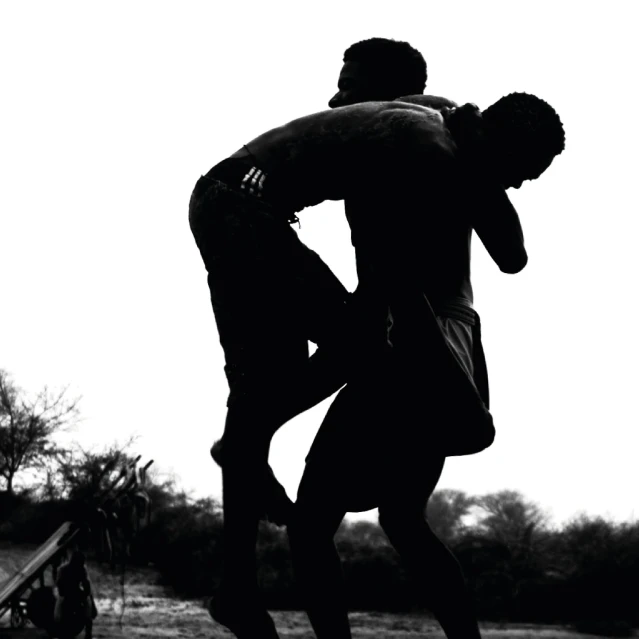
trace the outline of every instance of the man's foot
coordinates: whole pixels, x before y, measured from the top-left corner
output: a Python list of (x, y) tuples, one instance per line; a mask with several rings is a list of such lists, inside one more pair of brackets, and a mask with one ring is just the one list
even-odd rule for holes
[(248, 601), (239, 594), (232, 604), (224, 604), (226, 597), (219, 595), (211, 598), (208, 604), (208, 611), (213, 620), (224, 626), (239, 639), (279, 639), (273, 620), (265, 609), (255, 602)]

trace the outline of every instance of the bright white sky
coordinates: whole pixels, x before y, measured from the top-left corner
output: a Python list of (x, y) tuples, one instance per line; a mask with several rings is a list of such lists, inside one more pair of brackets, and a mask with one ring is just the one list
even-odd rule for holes
[[(1, 275), (0, 362), (26, 390), (69, 384), (81, 396), (84, 421), (74, 436), (85, 445), (102, 445), (138, 433), (138, 450), (199, 495), (221, 496), (221, 473), (209, 459), (209, 446), (222, 433), (227, 389), (204, 270), (187, 223), (188, 198), (199, 175), (258, 134), (293, 118), (323, 109), (334, 92), (344, 49), (357, 40), (378, 36), (406, 40), (425, 54), (429, 71), (428, 92), (485, 107), (511, 91), (528, 91), (546, 99), (560, 113), (567, 131), (567, 149), (542, 178), (510, 194), (522, 217), (530, 261), (522, 275), (502, 275), (475, 239), (473, 270), (476, 306), (482, 317), (497, 438), (484, 454), (449, 460), (439, 486), (480, 494), (508, 488), (522, 491), (560, 522), (580, 511), (625, 520), (639, 515), (637, 452), (637, 359), (636, 235), (639, 230), (636, 185), (638, 131), (634, 114), (637, 59), (635, 2), (440, 2), (430, 1), (286, 3), (282, 2), (31, 2), (24, 0), (0, 4), (0, 216), (0, 271)], [(354, 259), (341, 203), (328, 203), (302, 213), (301, 238), (320, 253), (351, 290), (355, 285)], [(293, 498), (303, 469), (303, 459), (328, 406), (326, 402), (282, 428), (273, 442), (271, 462)]]

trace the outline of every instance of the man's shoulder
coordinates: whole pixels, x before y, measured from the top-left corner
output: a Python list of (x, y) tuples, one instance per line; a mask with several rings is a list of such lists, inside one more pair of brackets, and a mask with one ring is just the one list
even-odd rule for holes
[(394, 101), (385, 103), (374, 113), (373, 120), (378, 126), (386, 127), (391, 130), (405, 132), (411, 135), (434, 137), (441, 135), (446, 129), (443, 116), (439, 111), (422, 105)]
[(399, 102), (416, 104), (438, 110), (445, 108), (455, 108), (459, 105), (451, 100), (442, 96), (427, 95), (421, 94), (414, 94), (416, 95), (411, 95), (399, 97), (394, 101)]
[(378, 114), (391, 113), (405, 113), (407, 117), (414, 117), (418, 119), (422, 119), (434, 121), (439, 121), (443, 118), (437, 109), (427, 104), (423, 104), (415, 102), (406, 102), (399, 100), (395, 100), (387, 102), (379, 103)]

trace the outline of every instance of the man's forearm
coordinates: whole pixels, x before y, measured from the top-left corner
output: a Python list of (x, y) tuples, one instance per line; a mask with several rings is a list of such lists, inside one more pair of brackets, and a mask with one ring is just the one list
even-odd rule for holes
[(526, 266), (528, 258), (524, 243), (524, 237), (518, 213), (510, 201), (504, 189), (496, 185), (484, 185), (477, 194), (478, 200), (474, 205), (473, 226), (478, 236), (493, 260), (503, 273), (518, 273)]

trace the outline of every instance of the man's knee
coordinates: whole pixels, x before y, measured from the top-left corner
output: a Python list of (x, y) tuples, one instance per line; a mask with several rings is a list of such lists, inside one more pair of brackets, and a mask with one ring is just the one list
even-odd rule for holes
[(223, 438), (218, 439), (213, 445), (210, 450), (210, 454), (214, 461), (221, 467), (223, 458)]
[(229, 407), (226, 420), (223, 438), (213, 446), (210, 452), (214, 459), (223, 459), (224, 464), (237, 462), (253, 453), (259, 456), (264, 450), (268, 451), (272, 436), (267, 417), (254, 403), (248, 400), (239, 400)]

